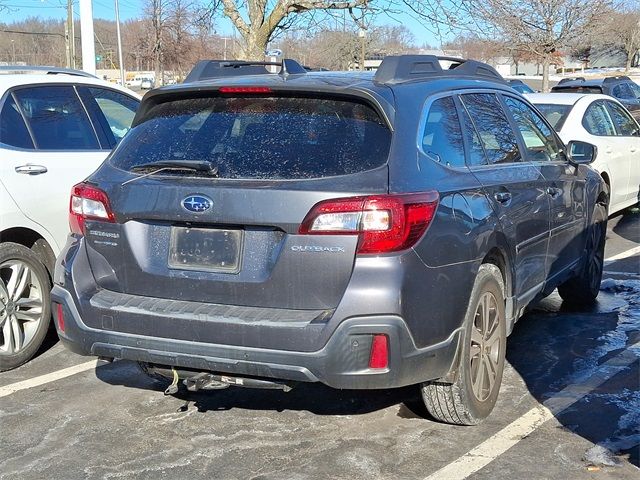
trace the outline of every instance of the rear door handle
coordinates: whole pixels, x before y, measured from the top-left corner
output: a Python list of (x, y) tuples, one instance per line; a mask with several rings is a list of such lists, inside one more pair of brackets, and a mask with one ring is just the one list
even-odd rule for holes
[(494, 195), (495, 200), (501, 203), (505, 204), (509, 202), (511, 200), (512, 196), (510, 192), (496, 192)]
[(548, 187), (547, 190), (547, 194), (551, 196), (552, 198), (556, 198), (561, 195), (562, 191), (561, 189), (553, 187)]
[(21, 174), (33, 175), (37, 175), (47, 173), (48, 169), (44, 166), (40, 165), (27, 164), (15, 167), (15, 172)]

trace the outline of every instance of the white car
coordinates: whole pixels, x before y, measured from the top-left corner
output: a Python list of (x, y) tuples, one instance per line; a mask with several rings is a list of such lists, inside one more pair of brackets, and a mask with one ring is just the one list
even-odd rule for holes
[(640, 191), (640, 126), (623, 106), (611, 96), (599, 94), (559, 93), (529, 94), (525, 95), (541, 112), (556, 130), (563, 141), (580, 140), (596, 145), (598, 150), (596, 159), (591, 166), (598, 171), (610, 188), (610, 196), (609, 215), (638, 203)]
[(68, 230), (69, 195), (71, 188), (95, 170), (129, 129), (141, 98), (130, 91), (78, 71), (38, 67), (0, 67), (0, 371), (13, 368), (29, 360), (38, 350), (46, 334), (50, 320), (50, 288), (55, 259), (66, 241)]

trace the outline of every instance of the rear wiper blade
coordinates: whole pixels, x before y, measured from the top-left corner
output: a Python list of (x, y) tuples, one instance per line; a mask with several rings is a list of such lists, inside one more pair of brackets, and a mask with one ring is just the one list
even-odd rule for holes
[(128, 180), (122, 183), (122, 186), (137, 180), (165, 171), (192, 171), (205, 174), (208, 176), (218, 178), (218, 167), (212, 163), (207, 161), (193, 160), (165, 160), (137, 165), (131, 168), (131, 171), (152, 170), (145, 174)]
[(154, 169), (180, 169), (196, 171), (216, 176), (218, 172), (218, 167), (211, 162), (202, 160), (165, 160), (161, 161), (146, 163), (134, 166), (130, 171)]

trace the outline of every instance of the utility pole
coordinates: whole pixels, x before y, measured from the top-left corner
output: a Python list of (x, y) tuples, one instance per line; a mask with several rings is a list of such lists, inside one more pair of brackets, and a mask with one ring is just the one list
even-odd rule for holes
[(92, 0), (79, 0), (80, 10), (81, 34), (82, 60), (82, 69), (86, 72), (95, 75), (96, 73), (96, 60), (94, 38), (94, 33), (92, 7)]
[(67, 20), (68, 44), (68, 48), (69, 62), (68, 66), (71, 68), (76, 68), (75, 61), (75, 32), (73, 8), (73, 0), (67, 0)]
[(118, 56), (120, 72), (121, 84), (124, 88), (125, 84), (125, 71), (123, 59), (122, 47), (122, 43), (120, 23), (119, 10), (118, 0), (114, 0), (115, 4), (116, 25), (117, 29), (117, 36)]

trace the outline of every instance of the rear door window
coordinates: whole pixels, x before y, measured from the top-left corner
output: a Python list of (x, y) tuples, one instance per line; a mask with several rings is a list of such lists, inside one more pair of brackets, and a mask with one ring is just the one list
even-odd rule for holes
[(124, 136), (130, 128), (137, 109), (139, 104), (139, 101), (122, 93), (109, 89), (96, 87), (81, 87), (81, 95), (83, 100), (88, 109), (95, 117), (94, 123), (100, 124), (111, 148), (115, 146)]
[(478, 133), (489, 164), (499, 164), (517, 162), (522, 160), (518, 145), (517, 138), (496, 95), (486, 93), (462, 94), (461, 98)]
[(85, 110), (73, 87), (56, 85), (22, 88), (14, 91), (15, 98), (31, 130), (37, 148), (47, 150), (92, 150), (99, 149), (98, 140)]
[(0, 143), (11, 146), (28, 149), (33, 149), (33, 142), (18, 108), (11, 95), (9, 94), (0, 113)]
[(596, 136), (612, 136), (616, 135), (616, 130), (605, 105), (604, 101), (595, 101), (589, 106), (585, 112), (582, 123), (587, 132)]
[(612, 120), (613, 120), (618, 136), (639, 136), (639, 129), (638, 125), (628, 112), (621, 106), (611, 101), (607, 101), (606, 104)]
[(428, 112), (422, 137), (422, 148), (425, 153), (433, 158), (437, 161), (449, 166), (458, 167), (465, 167), (464, 147), (461, 128), (456, 108), (455, 103), (452, 97), (445, 97), (436, 100), (432, 103)]
[(184, 99), (160, 104), (151, 109), (144, 122), (133, 128), (120, 144), (112, 157), (114, 166), (127, 170), (139, 165), (162, 161), (189, 160), (209, 161), (217, 167), (220, 178), (247, 179), (305, 179), (352, 174), (380, 167), (386, 163), (391, 141), (391, 132), (375, 110), (367, 104), (358, 101), (328, 98), (270, 97), (237, 97), (233, 96)]

